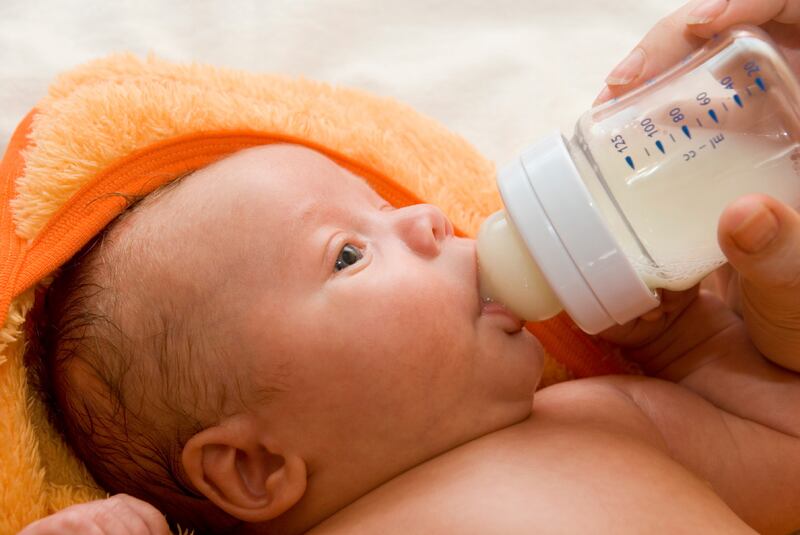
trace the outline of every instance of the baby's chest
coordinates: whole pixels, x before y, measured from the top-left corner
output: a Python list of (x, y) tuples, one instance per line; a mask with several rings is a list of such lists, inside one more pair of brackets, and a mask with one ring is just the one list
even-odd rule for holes
[(518, 427), (495, 434), (488, 440), (480, 440), (409, 472), (356, 503), (320, 533), (500, 533), (504, 534), (540, 532), (642, 533), (690, 531), (708, 533), (737, 533), (744, 526), (710, 488), (664, 454), (647, 443), (609, 432), (601, 426), (579, 429), (551, 426)]

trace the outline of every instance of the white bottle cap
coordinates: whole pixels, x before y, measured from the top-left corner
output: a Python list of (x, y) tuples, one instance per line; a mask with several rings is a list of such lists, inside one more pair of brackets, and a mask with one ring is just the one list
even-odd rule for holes
[(617, 324), (623, 324), (658, 306), (658, 297), (642, 281), (603, 220), (574, 163), (562, 136), (557, 133), (547, 137), (523, 154), (520, 159), (503, 170), (498, 176), (498, 184), (508, 215), (563, 306), (579, 327), (591, 335)]

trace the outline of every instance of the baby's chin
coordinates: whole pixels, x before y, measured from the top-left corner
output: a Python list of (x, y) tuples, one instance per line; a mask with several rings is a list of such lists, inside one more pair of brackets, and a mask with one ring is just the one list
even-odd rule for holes
[(537, 389), (542, 378), (544, 370), (545, 358), (545, 351), (543, 346), (539, 340), (527, 329), (523, 329), (518, 335), (520, 338), (520, 344), (525, 346), (528, 351), (527, 358), (531, 361), (532, 375), (534, 382), (533, 390)]
[(492, 381), (496, 382), (494, 390), (501, 393), (504, 399), (515, 403), (519, 402), (523, 408), (529, 411), (533, 395), (541, 380), (544, 368), (544, 349), (536, 337), (526, 329), (522, 329), (514, 334), (500, 333), (502, 337), (500, 346), (495, 346), (493, 356), (487, 364), (493, 369), (487, 373), (492, 376)]

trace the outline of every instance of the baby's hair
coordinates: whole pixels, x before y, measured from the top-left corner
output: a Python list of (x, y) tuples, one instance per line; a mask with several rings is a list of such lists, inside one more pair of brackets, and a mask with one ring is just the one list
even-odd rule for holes
[[(149, 244), (116, 242), (113, 233), (144, 206), (169, 193), (179, 179), (145, 197), (122, 196), (128, 205), (126, 210), (60, 269), (49, 288), (38, 296), (29, 318), (29, 345), (25, 353), (33, 384), (45, 400), (52, 422), (98, 482), (106, 491), (127, 493), (156, 504), (173, 524), (221, 531), (219, 522), (230, 525), (234, 522), (193, 489), (182, 471), (181, 450), (189, 438), (218, 419), (232, 396), (225, 384), (215, 386), (208, 376), (212, 362), (219, 362), (221, 350), (166, 294), (156, 301), (139, 298), (136, 288), (123, 288), (120, 273), (149, 260), (143, 253)], [(131, 324), (139, 327), (145, 336), (132, 336)], [(141, 281), (127, 271), (124, 281)], [(138, 382), (138, 391), (129, 386)]]

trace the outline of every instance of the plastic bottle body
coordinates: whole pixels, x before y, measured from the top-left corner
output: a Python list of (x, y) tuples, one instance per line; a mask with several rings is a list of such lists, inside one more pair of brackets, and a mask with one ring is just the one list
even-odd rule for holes
[(587, 112), (579, 121), (569, 147), (585, 183), (612, 230), (637, 270), (650, 288), (686, 289), (725, 262), (716, 237), (717, 220), (727, 204), (748, 193), (765, 193), (800, 209), (800, 99), (796, 79), (779, 53), (759, 31), (739, 29), (721, 37), (660, 80), (625, 99)]
[[(762, 30), (741, 26), (724, 33), (665, 74), (624, 97), (588, 111), (578, 121), (573, 138), (567, 141), (557, 135), (533, 147), (498, 175), (498, 183), (511, 224), (543, 276), (530, 278), (540, 287), (548, 286), (570, 315), (586, 332), (595, 332), (640, 315), (658, 304), (653, 288), (678, 290), (690, 287), (725, 261), (716, 240), (717, 220), (726, 205), (745, 194), (762, 192), (800, 209), (800, 86), (786, 61)], [(503, 261), (503, 254), (481, 255), (481, 242), (494, 239), (489, 231), (479, 235), (479, 262), (487, 280)], [(521, 283), (508, 280), (485, 296), (503, 302)], [(538, 309), (528, 305), (525, 319), (538, 320), (553, 312), (552, 302)], [(527, 294), (532, 300), (535, 293), (528, 284)]]

